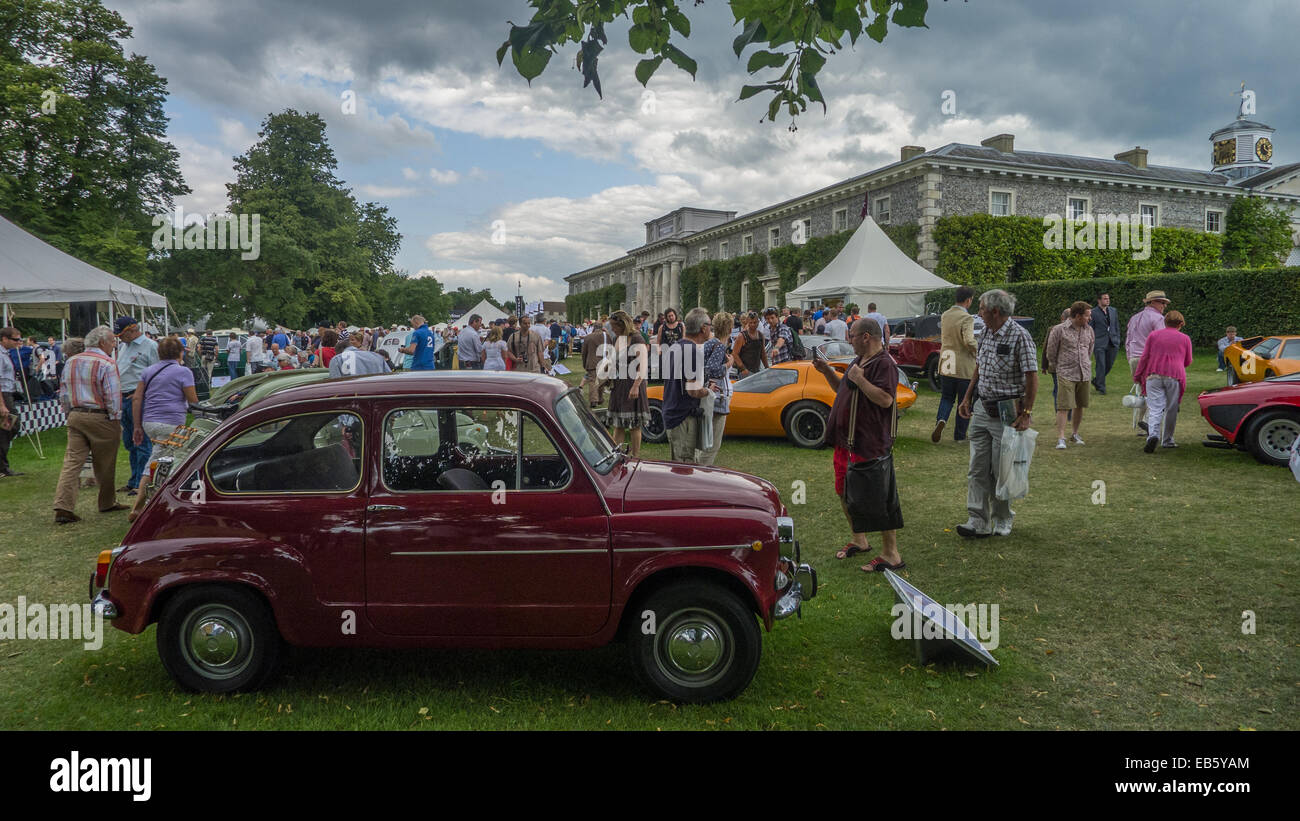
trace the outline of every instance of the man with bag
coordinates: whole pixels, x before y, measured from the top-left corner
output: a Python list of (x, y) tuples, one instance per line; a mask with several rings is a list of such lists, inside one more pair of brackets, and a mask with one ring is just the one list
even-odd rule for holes
[(997, 498), (1002, 440), (1005, 426), (1022, 432), (1029, 428), (1038, 386), (1037, 352), (1031, 336), (1023, 326), (1011, 320), (1016, 299), (1006, 291), (995, 289), (981, 294), (979, 314), (986, 324), (978, 345), (975, 370), (958, 411), (959, 416), (969, 419), (970, 461), (968, 475), (968, 521), (955, 529), (962, 538), (985, 538), (992, 535), (1010, 535), (1014, 514), (1007, 499)]
[(903, 569), (905, 565), (897, 549), (897, 532), (903, 525), (892, 459), (892, 447), (897, 427), (896, 390), (898, 382), (897, 365), (882, 344), (882, 329), (874, 319), (865, 318), (855, 321), (845, 337), (853, 346), (857, 357), (843, 376), (823, 358), (815, 356), (812, 363), (836, 392), (828, 423), (827, 438), (834, 446), (833, 463), (836, 489), (852, 531), (852, 539), (836, 555), (841, 559), (870, 551), (868, 532), (881, 532), (881, 553), (860, 569), (866, 572)]

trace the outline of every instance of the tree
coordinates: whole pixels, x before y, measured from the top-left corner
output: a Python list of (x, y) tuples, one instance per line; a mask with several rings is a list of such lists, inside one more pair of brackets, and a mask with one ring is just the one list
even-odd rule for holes
[(452, 302), (451, 311), (456, 312), (464, 312), (475, 306), (481, 301), (486, 300), (492, 305), (500, 310), (507, 310), (492, 297), (490, 289), (482, 289), (478, 291), (471, 291), (462, 285), (449, 294)]
[(1252, 268), (1277, 266), (1285, 259), (1292, 247), (1291, 235), (1292, 231), (1290, 218), (1284, 210), (1269, 207), (1262, 198), (1249, 196), (1235, 199), (1227, 214), (1223, 244), (1223, 261), (1226, 268)]
[[(843, 48), (845, 38), (854, 45), (863, 33), (878, 43), (884, 41), (890, 23), (904, 27), (924, 27), (929, 0), (728, 0), (732, 12), (742, 31), (731, 45), (738, 59), (747, 48), (754, 47), (745, 66), (750, 74), (771, 70), (765, 81), (740, 89), (739, 101), (771, 91), (766, 118), (774, 122), (783, 105), (793, 120), (813, 101), (827, 107), (816, 78), (829, 57)], [(645, 56), (635, 67), (635, 76), (644, 86), (666, 59), (695, 78), (697, 63), (672, 41), (675, 33), (683, 40), (690, 38), (691, 22), (676, 0), (529, 0), (535, 11), (528, 25), (510, 24), (509, 35), (496, 54), (500, 66), (508, 52), (518, 73), (530, 82), (544, 71), (554, 53), (570, 43), (579, 43), (574, 65), (582, 73), (584, 87), (590, 85), (602, 96), (597, 61), (608, 40), (604, 26), (621, 16), (631, 20), (627, 38), (632, 51)]]
[(29, 0), (6, 3), (0, 22), (0, 150), (0, 211), (52, 244), (88, 262), (138, 282), (145, 277), (151, 215), (171, 209), (174, 197), (189, 192), (180, 174), (177, 151), (166, 139), (167, 120), (163, 107), (166, 83), (142, 56), (125, 56), (122, 44), (132, 33), (121, 17), (95, 0)]
[(412, 315), (421, 314), (434, 324), (449, 320), (452, 307), (452, 297), (444, 293), (442, 284), (432, 277), (409, 277), (399, 273), (383, 275), (382, 283), (385, 296), (380, 321), (386, 324), (396, 323), (405, 324)]

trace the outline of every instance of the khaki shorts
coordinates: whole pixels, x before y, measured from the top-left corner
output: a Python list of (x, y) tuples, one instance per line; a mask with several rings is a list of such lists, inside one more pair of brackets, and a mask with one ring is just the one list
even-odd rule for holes
[(1078, 408), (1087, 408), (1089, 404), (1089, 388), (1090, 384), (1088, 381), (1076, 382), (1058, 378), (1056, 405), (1056, 411), (1066, 411)]

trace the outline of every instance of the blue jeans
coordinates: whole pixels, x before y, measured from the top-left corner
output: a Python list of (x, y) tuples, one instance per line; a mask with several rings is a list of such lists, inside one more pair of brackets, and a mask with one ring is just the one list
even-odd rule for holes
[(1222, 349), (1218, 353), (1218, 369), (1223, 370), (1227, 368), (1227, 364)]
[(152, 442), (146, 434), (142, 445), (136, 446), (133, 442), (134, 429), (133, 416), (133, 395), (124, 395), (122, 401), (122, 415), (121, 424), (123, 432), (123, 444), (129, 455), (131, 473), (126, 486), (133, 489), (138, 487), (143, 473), (148, 465), (152, 450)]
[(228, 359), (228, 370), (231, 381), (238, 378), (238, 358), (233, 357)]
[[(935, 421), (947, 421), (954, 406), (959, 403), (965, 395), (971, 380), (942, 375), (941, 380), (942, 393)], [(965, 439), (970, 420), (958, 415), (954, 432), (954, 441), (961, 441)]]

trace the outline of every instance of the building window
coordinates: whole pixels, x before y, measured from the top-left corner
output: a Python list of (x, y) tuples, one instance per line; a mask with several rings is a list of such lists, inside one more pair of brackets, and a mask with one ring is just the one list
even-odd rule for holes
[(753, 234), (747, 234), (742, 237), (742, 255), (748, 255), (752, 254), (754, 250), (753, 243)]
[(994, 190), (990, 189), (989, 213), (994, 216), (1010, 216), (1014, 214), (1014, 196), (1013, 192), (1004, 190)]
[(1069, 197), (1067, 204), (1067, 219), (1075, 221), (1080, 221), (1088, 219), (1089, 215), (1089, 198)]
[(1214, 209), (1206, 209), (1205, 228), (1206, 232), (1217, 233), (1222, 233), (1222, 221), (1223, 211)]
[(805, 242), (812, 238), (812, 223), (811, 219), (805, 219), (802, 221), (803, 231), (803, 237)]
[(719, 259), (725, 260), (729, 258), (729, 241), (724, 241), (720, 243), (719, 250)]
[(890, 224), (891, 215), (890, 212), (890, 196), (885, 196), (876, 200), (874, 204), (874, 216), (877, 224)]
[(709, 259), (709, 251), (708, 246), (702, 246), (699, 251), (699, 259), (704, 260)]
[(833, 216), (833, 230), (837, 233), (848, 229), (848, 208), (842, 208), (834, 211)]
[(768, 232), (768, 249), (778, 247), (780, 243), (780, 227), (771, 227)]
[(1159, 205), (1143, 203), (1140, 206), (1140, 217), (1141, 223), (1151, 228), (1153, 228), (1159, 225)]

